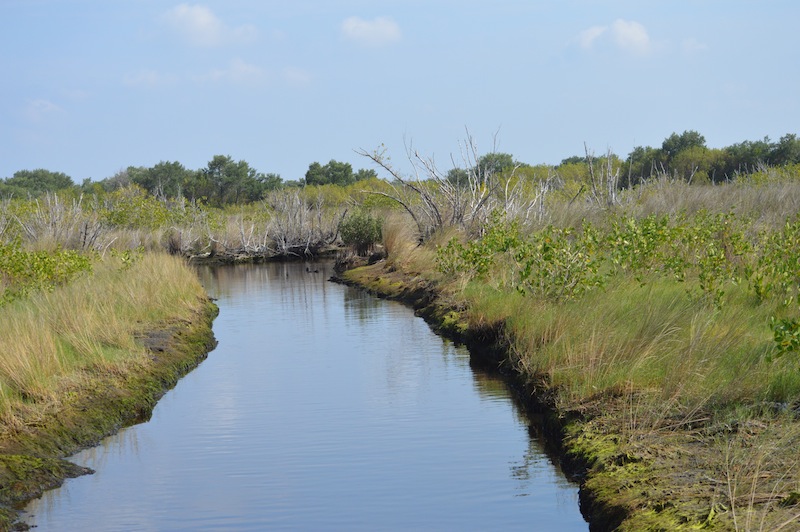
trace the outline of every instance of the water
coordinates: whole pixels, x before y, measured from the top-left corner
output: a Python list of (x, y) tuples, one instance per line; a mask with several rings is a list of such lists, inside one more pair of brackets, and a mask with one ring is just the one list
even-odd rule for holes
[(351, 288), (328, 282), (330, 264), (277, 264), (199, 269), (204, 284), (221, 308), (213, 329), (220, 344), (203, 364), (180, 381), (157, 405), (149, 422), (123, 430), (99, 446), (73, 456), (74, 462), (96, 469), (96, 474), (72, 480), (26, 507), (25, 521), (39, 530), (165, 531), (169, 530), (588, 530), (578, 508), (577, 487), (561, 475), (526, 429), (529, 424), (502, 381), (470, 369), (468, 351), (434, 335), (425, 323), (402, 304), (381, 300)]

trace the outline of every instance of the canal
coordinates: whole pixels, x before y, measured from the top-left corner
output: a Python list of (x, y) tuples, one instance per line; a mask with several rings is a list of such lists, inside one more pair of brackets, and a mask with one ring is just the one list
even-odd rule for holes
[(221, 309), (213, 327), (219, 345), (202, 364), (162, 398), (148, 422), (122, 430), (99, 446), (77, 454), (71, 460), (96, 470), (94, 475), (73, 479), (28, 505), (23, 520), (38, 530), (468, 530), (589, 530), (578, 508), (578, 487), (563, 476), (528, 429), (530, 422), (503, 381), (471, 367), (467, 350), (439, 337), (408, 308), (329, 281), (332, 264), (278, 263), (198, 269), (200, 278)]

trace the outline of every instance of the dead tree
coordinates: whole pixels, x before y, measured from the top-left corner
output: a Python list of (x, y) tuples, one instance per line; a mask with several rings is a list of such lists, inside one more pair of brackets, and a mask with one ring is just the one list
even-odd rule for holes
[(601, 170), (601, 176), (596, 175), (593, 155), (584, 142), (587, 166), (589, 171), (592, 200), (600, 207), (608, 208), (612, 207), (618, 203), (617, 193), (619, 178), (619, 168), (614, 172), (612, 154), (610, 148), (607, 150), (605, 162)]
[[(481, 167), (476, 144), (470, 134), (461, 146), (461, 157), (466, 175), (465, 183), (449, 179), (447, 174), (440, 170), (433, 156), (424, 156), (410, 146), (406, 146), (406, 154), (413, 172), (410, 177), (405, 176), (392, 166), (384, 145), (373, 151), (357, 150), (358, 154), (368, 158), (391, 176), (390, 186), (393, 192), (369, 191), (363, 192), (382, 195), (400, 204), (416, 224), (421, 240), (425, 240), (433, 233), (445, 227), (455, 226), (473, 232), (479, 232), (491, 211), (498, 208), (502, 209), (514, 204), (513, 198), (522, 188), (512, 186), (502, 187), (502, 181), (494, 169)], [(454, 168), (459, 167), (451, 158)]]

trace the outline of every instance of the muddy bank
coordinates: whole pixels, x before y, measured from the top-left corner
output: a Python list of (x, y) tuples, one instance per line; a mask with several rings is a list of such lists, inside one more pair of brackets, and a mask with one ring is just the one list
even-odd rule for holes
[(191, 264), (200, 265), (212, 265), (255, 264), (270, 262), (293, 261), (311, 261), (323, 259), (333, 259), (345, 249), (337, 246), (323, 245), (311, 245), (309, 246), (291, 247), (279, 252), (274, 250), (255, 251), (240, 249), (219, 249), (214, 248), (210, 251), (200, 254), (183, 254), (184, 258)]
[(15, 412), (14, 426), (7, 426), (0, 436), (0, 530), (25, 530), (25, 525), (16, 522), (18, 511), (27, 501), (40, 496), (44, 491), (61, 485), (65, 479), (92, 472), (69, 462), (64, 458), (80, 450), (97, 444), (100, 440), (124, 427), (147, 420), (159, 398), (183, 376), (200, 363), (215, 345), (211, 324), (217, 313), (217, 307), (208, 300), (193, 319), (170, 322), (159, 329), (144, 334), (140, 339), (151, 355), (148, 360), (116, 369), (92, 368), (82, 371), (65, 393), (67, 398), (57, 410), (46, 405), (33, 405), (27, 412)]
[(335, 280), (365, 289), (379, 296), (399, 300), (409, 304), (440, 333), (468, 345), (475, 362), (497, 368), (510, 378), (531, 410), (541, 414), (546, 439), (566, 472), (580, 483), (581, 510), (593, 531), (618, 530), (737, 530), (741, 529), (800, 530), (800, 478), (795, 478), (796, 451), (800, 446), (800, 423), (790, 417), (754, 413), (748, 423), (724, 418), (710, 411), (679, 411), (666, 403), (657, 423), (644, 422), (633, 415), (638, 396), (624, 391), (599, 395), (578, 405), (559, 400), (559, 391), (548, 384), (547, 376), (526, 373), (507, 348), (511, 339), (503, 323), (475, 326), (470, 324), (469, 309), (449, 307), (435, 285), (420, 275), (397, 271), (394, 267), (382, 262), (343, 271)]

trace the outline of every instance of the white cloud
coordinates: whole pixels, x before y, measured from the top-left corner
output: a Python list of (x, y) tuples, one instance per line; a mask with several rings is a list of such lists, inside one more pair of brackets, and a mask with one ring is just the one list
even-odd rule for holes
[(388, 44), (399, 41), (402, 37), (402, 34), (399, 25), (391, 19), (386, 17), (378, 17), (372, 20), (365, 20), (358, 17), (349, 17), (341, 23), (341, 32), (344, 38), (368, 46), (379, 46)]
[(590, 50), (598, 43), (605, 40), (607, 35), (618, 48), (634, 55), (647, 55), (652, 49), (651, 40), (645, 27), (638, 22), (618, 19), (610, 26), (593, 26), (579, 33), (576, 41), (583, 49)]
[(593, 46), (594, 42), (608, 30), (608, 27), (604, 26), (594, 26), (583, 31), (579, 35), (578, 40), (581, 46), (586, 49), (589, 49)]
[(621, 48), (634, 54), (639, 55), (645, 55), (650, 52), (651, 46), (650, 39), (646, 29), (643, 25), (635, 21), (628, 21), (621, 19), (617, 19), (612, 26), (612, 31), (615, 43)]
[(192, 5), (184, 3), (173, 8), (162, 15), (162, 20), (187, 42), (194, 46), (205, 47), (214, 47), (226, 44), (251, 42), (256, 36), (257, 31), (253, 25), (244, 25), (236, 27), (229, 27), (208, 8), (200, 5)]

